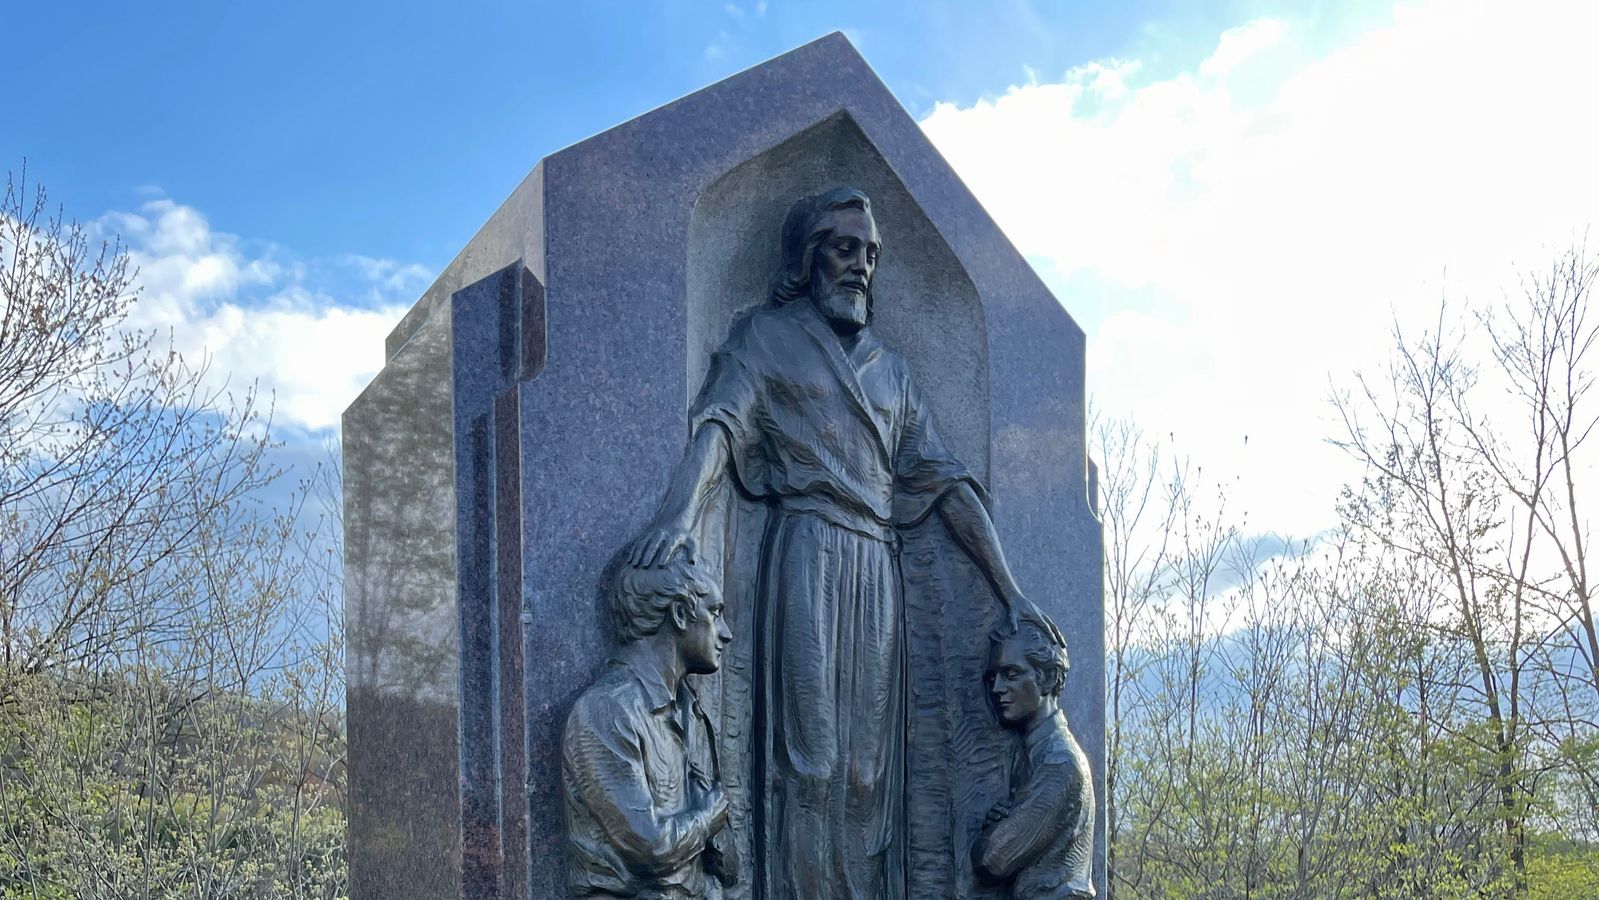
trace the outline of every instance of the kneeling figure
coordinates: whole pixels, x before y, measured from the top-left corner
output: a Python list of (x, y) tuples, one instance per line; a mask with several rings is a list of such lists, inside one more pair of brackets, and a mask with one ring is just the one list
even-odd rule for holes
[(1002, 630), (993, 635), (987, 675), (991, 693), (1002, 724), (1023, 733), (1022, 747), (1012, 766), (1009, 796), (990, 811), (972, 851), (977, 868), (992, 878), (1009, 880), (1015, 900), (1060, 900), (1094, 896), (1092, 861), (1094, 798), (1088, 760), (1070, 732), (1058, 700), (1070, 665), (1066, 648), (1037, 623), (1024, 619), (1015, 631)]
[(723, 619), (723, 602), (717, 585), (692, 564), (680, 559), (661, 569), (622, 568), (614, 582), (610, 599), (625, 646), (602, 676), (579, 697), (568, 717), (563, 735), (562, 776), (568, 844), (568, 881), (573, 897), (672, 900), (721, 897), (722, 882), (731, 884), (737, 867), (715, 844), (727, 821), (729, 805), (721, 787), (712, 726), (684, 676), (715, 672), (731, 634)]

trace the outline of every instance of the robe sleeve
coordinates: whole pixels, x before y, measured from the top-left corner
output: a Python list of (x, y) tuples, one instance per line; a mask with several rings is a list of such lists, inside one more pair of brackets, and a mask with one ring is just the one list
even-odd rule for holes
[(894, 524), (904, 527), (914, 525), (925, 519), (945, 493), (961, 482), (970, 484), (984, 505), (988, 504), (988, 493), (965, 465), (948, 451), (934, 426), (927, 403), (915, 385), (907, 375), (903, 407), (903, 423), (895, 453), (894, 465), (896, 486), (893, 509)]
[(690, 411), (690, 432), (693, 436), (709, 424), (726, 431), (733, 464), (732, 469), (741, 490), (748, 495), (761, 496), (768, 493), (768, 466), (762, 452), (761, 401), (760, 379), (746, 364), (748, 336), (747, 329), (738, 329), (723, 348), (712, 356), (704, 384)]

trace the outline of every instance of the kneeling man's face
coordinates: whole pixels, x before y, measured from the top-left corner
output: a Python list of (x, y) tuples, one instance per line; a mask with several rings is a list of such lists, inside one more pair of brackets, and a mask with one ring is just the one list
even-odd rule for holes
[(1042, 703), (1043, 694), (1035, 669), (1024, 653), (1021, 640), (1010, 640), (992, 645), (988, 667), (990, 691), (1003, 724), (1014, 726), (1025, 724), (1033, 718)]
[(719, 591), (713, 591), (696, 599), (696, 615), (686, 623), (681, 637), (683, 642), (684, 656), (688, 672), (694, 674), (710, 674), (719, 668), (723, 650), (732, 637), (723, 615), (724, 602)]

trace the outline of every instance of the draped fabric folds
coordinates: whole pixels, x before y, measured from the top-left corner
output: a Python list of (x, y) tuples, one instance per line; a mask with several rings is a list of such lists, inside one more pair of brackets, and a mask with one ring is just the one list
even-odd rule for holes
[(781, 900), (898, 900), (906, 897), (905, 819), (907, 667), (904, 593), (899, 565), (900, 529), (925, 520), (943, 494), (962, 481), (983, 492), (969, 471), (944, 448), (903, 359), (865, 330), (846, 346), (808, 302), (760, 308), (739, 321), (713, 360), (704, 386), (691, 411), (691, 428), (719, 427), (728, 434), (736, 489), (769, 509), (758, 564), (742, 564), (729, 577), (754, 580), (748, 784), (757, 897)]

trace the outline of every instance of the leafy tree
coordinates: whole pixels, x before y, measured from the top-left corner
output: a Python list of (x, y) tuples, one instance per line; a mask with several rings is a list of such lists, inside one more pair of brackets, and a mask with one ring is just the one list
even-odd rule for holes
[[(1588, 308), (1599, 266), (1578, 247), (1527, 279), (1518, 295), (1488, 310), (1442, 306), (1434, 327), (1418, 337), (1395, 330), (1392, 367), (1361, 379), (1333, 400), (1344, 425), (1335, 442), (1363, 464), (1364, 477), (1339, 498), (1339, 527), (1306, 543), (1250, 533), (1242, 516), (1229, 515), (1226, 491), (1200, 481), (1198, 467), (1151, 465), (1156, 453), (1130, 424), (1105, 423), (1098, 429), (1106, 531), (1111, 763), (1111, 890), (1132, 897), (1425, 898), (1599, 896), (1599, 679), (1586, 551), (1590, 539), (1583, 489), (1595, 467), (1589, 440), (1599, 419), (1590, 397), (1599, 324)], [(1160, 446), (1160, 458), (1181, 458), (1173, 446)]]
[(45, 193), (13, 177), (0, 204), (0, 824), (0, 897), (334, 897), (344, 895), (342, 656), (336, 467), (315, 471), (280, 510), (265, 509), (261, 493), (281, 474), (269, 465), (270, 416), (258, 409), (253, 390), (212, 389), (205, 373), (127, 322), (139, 294), (127, 252), (114, 240), (96, 244), (84, 227), (47, 214)]

